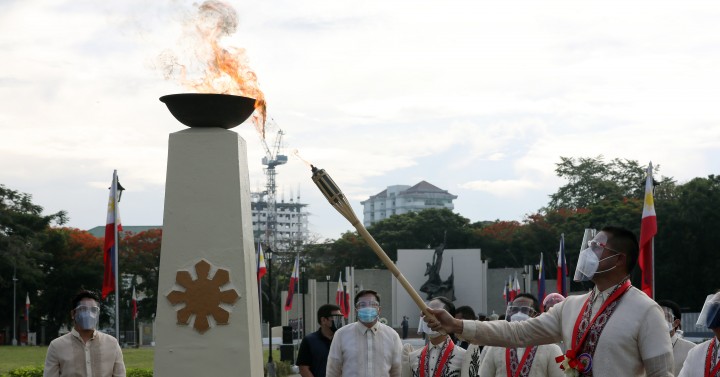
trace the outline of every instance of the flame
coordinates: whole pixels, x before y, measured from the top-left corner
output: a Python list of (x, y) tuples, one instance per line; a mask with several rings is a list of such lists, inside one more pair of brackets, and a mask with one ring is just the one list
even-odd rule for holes
[[(220, 39), (233, 34), (237, 30), (238, 16), (234, 8), (228, 4), (217, 0), (208, 0), (199, 5), (197, 14), (186, 23), (182, 43), (191, 46), (190, 55), (183, 59), (173, 52), (164, 51), (157, 59), (166, 78), (176, 78), (183, 86), (201, 93), (214, 93), (238, 95), (255, 99), (255, 111), (252, 117), (253, 124), (260, 135), (265, 139), (266, 107), (266, 100), (258, 85), (257, 75), (249, 66), (245, 48), (223, 47), (220, 43)], [(189, 78), (187, 72), (196, 66), (200, 71), (198, 78)]]
[(292, 155), (293, 155), (300, 160), (309, 167), (310, 167), (314, 166), (306, 160), (301, 157), (298, 149), (293, 149), (292, 151)]

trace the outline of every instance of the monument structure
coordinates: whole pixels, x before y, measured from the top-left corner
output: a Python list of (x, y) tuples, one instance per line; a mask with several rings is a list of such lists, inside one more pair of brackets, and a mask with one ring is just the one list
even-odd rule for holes
[(254, 110), (254, 99), (220, 94), (180, 94), (161, 97), (176, 118), (192, 128), (170, 134), (167, 171), (156, 321), (156, 344), (154, 360), (154, 376), (229, 376), (234, 375), (263, 376), (263, 362), (251, 216), (250, 188), (245, 141), (236, 133), (227, 129), (242, 123)]

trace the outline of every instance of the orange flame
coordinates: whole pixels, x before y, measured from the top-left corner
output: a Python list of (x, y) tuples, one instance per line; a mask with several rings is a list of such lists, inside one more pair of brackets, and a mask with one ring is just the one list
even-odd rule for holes
[[(220, 44), (220, 39), (234, 33), (237, 28), (237, 13), (233, 7), (223, 2), (214, 0), (207, 0), (199, 6), (197, 15), (190, 20), (186, 27), (184, 37), (194, 45), (188, 62), (181, 63), (179, 58), (173, 53), (165, 52), (159, 56), (161, 67), (167, 79), (179, 73), (178, 81), (186, 87), (201, 93), (216, 93), (238, 95), (255, 99), (255, 112), (252, 117), (255, 128), (263, 138), (265, 137), (266, 103), (264, 95), (258, 86), (257, 75), (249, 66), (246, 55), (245, 49), (232, 47), (223, 48)], [(187, 77), (188, 66), (200, 66), (201, 73), (199, 78), (191, 79)]]
[(309, 167), (313, 167), (311, 166), (313, 165), (306, 160), (301, 157), (298, 149), (293, 149), (292, 152), (293, 155)]

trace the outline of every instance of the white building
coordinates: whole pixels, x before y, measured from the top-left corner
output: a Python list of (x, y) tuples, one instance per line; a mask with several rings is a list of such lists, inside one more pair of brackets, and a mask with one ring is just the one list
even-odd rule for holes
[(457, 196), (449, 193), (447, 190), (443, 190), (425, 181), (422, 181), (412, 187), (407, 185), (399, 185), (389, 186), (381, 192), (372, 196), (367, 200), (360, 202), (363, 206), (363, 213), (364, 217), (363, 222), (366, 227), (374, 223), (390, 217), (390, 216), (403, 214), (411, 212), (418, 212), (430, 208), (446, 208), (451, 210), (455, 207), (452, 202)]
[(262, 193), (251, 193), (251, 211), (254, 239), (266, 243), (266, 231), (271, 244), (275, 244), (277, 251), (292, 251), (295, 246), (305, 244), (309, 236), (308, 225), (308, 213), (305, 208), (308, 205), (299, 202), (299, 197), (295, 200), (291, 198), (288, 202), (281, 200), (275, 204), (275, 210), (277, 215), (274, 235), (268, 231), (269, 227), (268, 218), (269, 213), (267, 201)]

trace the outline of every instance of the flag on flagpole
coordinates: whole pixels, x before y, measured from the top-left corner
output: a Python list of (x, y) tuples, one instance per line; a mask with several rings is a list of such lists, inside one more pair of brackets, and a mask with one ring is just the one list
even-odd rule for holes
[(349, 314), (349, 310), (347, 303), (348, 298), (346, 294), (343, 286), (341, 274), (339, 276), (337, 289), (336, 294), (336, 305), (340, 307), (340, 310), (344, 318), (348, 318)]
[(118, 205), (118, 181), (116, 172), (113, 173), (113, 180), (110, 189), (107, 214), (103, 253), (104, 251), (104, 274), (102, 288), (102, 298), (104, 299), (111, 293), (115, 291), (117, 267), (115, 264), (117, 259), (116, 254), (118, 249), (115, 243), (116, 233), (122, 230)]
[(138, 310), (137, 303), (137, 299), (135, 290), (135, 286), (133, 286), (132, 297), (132, 301), (131, 306), (132, 304), (132, 320), (135, 320), (137, 317)]
[(258, 242), (258, 247), (257, 268), (257, 278), (258, 282), (259, 282), (261, 278), (265, 275), (267, 270), (263, 251), (260, 242)]
[(25, 315), (26, 321), (29, 321), (29, 312), (30, 304), (29, 293), (30, 292), (26, 293), (26, 300)]
[(506, 282), (503, 287), (503, 291), (502, 295), (503, 299), (506, 303), (508, 302), (509, 294), (507, 284)]
[(563, 297), (567, 297), (567, 267), (565, 254), (564, 235), (565, 234), (561, 234), (560, 247), (558, 254), (557, 273), (557, 292), (561, 294)]
[(514, 299), (515, 298), (521, 293), (521, 287), (519, 281), (517, 277), (517, 273), (516, 271), (514, 281), (513, 288), (515, 295)]
[(643, 209), (641, 221), (639, 265), (642, 272), (641, 288), (649, 297), (654, 299), (654, 260), (653, 239), (657, 232), (657, 223), (654, 205), (653, 190), (653, 180), (652, 163), (650, 162), (647, 169), (647, 175), (645, 187), (645, 193)]
[(296, 256), (295, 262), (289, 284), (287, 297), (284, 307), (285, 311), (290, 311), (292, 308), (294, 292), (295, 292), (295, 287), (298, 281), (299, 273), (299, 256)]
[(508, 302), (512, 302), (516, 297), (516, 292), (514, 288), (514, 284), (512, 276), (510, 275), (508, 278), (508, 283), (509, 298)]
[[(543, 253), (541, 253), (540, 261), (538, 268), (538, 298), (540, 302), (544, 302), (543, 301), (546, 295), (545, 290), (545, 273), (543, 257)], [(541, 313), (543, 308), (541, 304)]]

